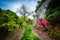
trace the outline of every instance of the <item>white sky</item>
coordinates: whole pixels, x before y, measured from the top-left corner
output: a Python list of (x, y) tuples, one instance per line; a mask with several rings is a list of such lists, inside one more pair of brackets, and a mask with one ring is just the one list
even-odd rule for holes
[[(35, 11), (37, 3), (37, 1), (24, 1), (26, 2), (22, 1), (24, 2), (18, 2), (8, 3), (9, 5), (9, 9), (15, 12), (16, 12), (18, 7), (19, 9), (23, 3), (24, 4), (31, 10), (29, 11)], [(33, 19), (33, 17), (31, 16), (28, 17)], [(17, 15), (19, 15), (18, 13)]]

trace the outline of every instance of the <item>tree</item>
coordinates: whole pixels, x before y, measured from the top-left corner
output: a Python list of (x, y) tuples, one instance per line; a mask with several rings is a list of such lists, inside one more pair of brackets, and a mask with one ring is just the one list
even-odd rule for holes
[(31, 15), (30, 9), (29, 11), (28, 9), (24, 4), (20, 7), (21, 8), (16, 11), (19, 13), (20, 13), (20, 16), (21, 14), (25, 21), (25, 17), (26, 18)]
[(52, 0), (54, 1), (51, 0), (47, 8), (47, 11), (45, 15), (46, 15), (45, 18), (50, 21), (54, 23), (60, 22), (60, 1), (59, 3), (60, 0)]
[[(0, 18), (0, 28), (3, 28), (8, 29), (10, 32), (12, 28), (13, 31), (14, 29), (15, 28), (19, 27), (19, 24), (17, 24), (17, 19), (20, 18), (16, 15), (17, 14), (9, 10), (4, 10), (0, 9), (0, 15), (1, 13)], [(4, 30), (5, 29), (3, 29), (3, 30)]]
[[(49, 35), (53, 38), (55, 39), (53, 40), (60, 40), (60, 28), (59, 30), (60, 26), (60, 0), (51, 0), (47, 8), (46, 14), (44, 15), (46, 15), (45, 18), (51, 22), (52, 26), (52, 28), (50, 30), (50, 34)], [(53, 31), (53, 32), (52, 33), (52, 31)], [(58, 31), (59, 31), (59, 32), (58, 33)]]
[[(40, 0), (42, 1), (38, 1), (38, 5), (36, 7), (35, 13), (44, 3), (48, 0)], [(44, 4), (44, 6), (45, 6), (45, 5)]]

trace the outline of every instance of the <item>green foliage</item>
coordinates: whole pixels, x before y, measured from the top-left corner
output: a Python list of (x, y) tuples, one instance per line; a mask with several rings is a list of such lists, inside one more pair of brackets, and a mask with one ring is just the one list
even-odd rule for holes
[(27, 22), (29, 24), (33, 24), (33, 20), (31, 19), (26, 19), (25, 22)]
[(20, 27), (20, 24), (23, 24), (20, 22), (24, 22), (22, 18), (20, 18), (16, 15), (17, 14), (9, 10), (2, 10), (0, 7), (0, 40), (2, 40), (9, 35), (9, 33), (14, 31), (16, 29)]
[[(60, 40), (60, 32), (58, 32), (59, 30), (58, 31), (57, 27), (58, 29), (60, 26), (58, 27), (56, 25), (56, 24), (60, 23), (60, 0), (50, 0), (50, 2), (47, 8), (46, 14), (44, 15), (46, 15), (45, 18), (51, 22), (52, 26), (52, 28), (50, 30), (50, 34), (48, 34), (52, 37), (53, 37), (54, 40)], [(55, 27), (56, 26), (56, 30), (55, 28), (54, 30)]]
[[(24, 21), (24, 18), (20, 17), (17, 16), (16, 13), (13, 12), (9, 10), (2, 10), (0, 7), (0, 40), (2, 40), (9, 35), (10, 32), (14, 32), (15, 30), (16, 29), (20, 27), (20, 25), (21, 27)], [(1, 38), (1, 36), (2, 36), (2, 37)]]
[(46, 19), (50, 21), (55, 21), (53, 20), (58, 21), (59, 20), (60, 12), (60, 11), (56, 11), (51, 13), (49, 14), (50, 15), (46, 14)]
[(24, 18), (21, 17), (17, 19), (17, 25), (18, 23), (21, 27), (24, 21)]
[(48, 9), (54, 9), (60, 6), (60, 0), (50, 0), (50, 2), (47, 8)]
[[(60, 40), (60, 33), (54, 32), (56, 31), (51, 30), (52, 34), (51, 32), (49, 35), (50, 36), (53, 38), (55, 39), (53, 40)], [(53, 31), (53, 32), (52, 33), (52, 31)]]
[(50, 30), (49, 36), (55, 40), (60, 40), (60, 26), (56, 25), (55, 26), (54, 28), (50, 28), (49, 30)]
[(16, 28), (20, 26), (17, 24), (17, 22), (18, 16), (16, 15), (17, 14), (9, 10), (4, 10), (0, 9), (0, 28), (3, 27), (7, 28), (9, 32), (10, 31), (13, 31), (15, 27)]
[(58, 22), (60, 19), (60, 4), (59, 0), (52, 0), (54, 1), (51, 0), (47, 8), (47, 10), (45, 18), (48, 20), (53, 22), (54, 23)]

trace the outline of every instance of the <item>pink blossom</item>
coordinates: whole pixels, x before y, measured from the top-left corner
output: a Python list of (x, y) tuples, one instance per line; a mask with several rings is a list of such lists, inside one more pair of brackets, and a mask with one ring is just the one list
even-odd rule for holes
[(49, 21), (43, 18), (40, 19), (40, 17), (37, 22), (39, 24), (45, 25), (43, 26), (47, 28), (48, 28), (50, 23), (49, 22)]

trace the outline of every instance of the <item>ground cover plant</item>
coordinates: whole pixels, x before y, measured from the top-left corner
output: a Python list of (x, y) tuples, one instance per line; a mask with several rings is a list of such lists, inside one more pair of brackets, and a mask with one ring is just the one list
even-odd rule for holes
[(21, 40), (42, 40), (35, 35), (34, 34), (32, 31), (32, 30), (31, 26), (27, 25), (27, 23), (24, 23), (24, 27), (25, 29), (23, 34)]

